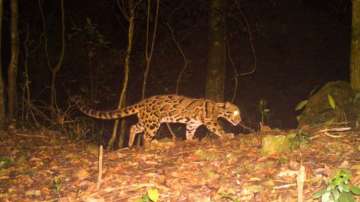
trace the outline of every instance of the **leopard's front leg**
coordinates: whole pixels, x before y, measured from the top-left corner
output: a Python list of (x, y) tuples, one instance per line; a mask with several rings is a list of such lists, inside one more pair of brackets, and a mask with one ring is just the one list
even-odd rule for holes
[(208, 130), (221, 138), (227, 138), (231, 137), (230, 138), (234, 137), (234, 134), (232, 133), (226, 133), (217, 121), (218, 120), (208, 120), (210, 121), (205, 121), (205, 125), (208, 129)]

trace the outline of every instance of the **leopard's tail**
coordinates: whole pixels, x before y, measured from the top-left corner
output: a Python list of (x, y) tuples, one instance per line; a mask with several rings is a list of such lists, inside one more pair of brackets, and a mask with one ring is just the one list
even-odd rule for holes
[(77, 108), (83, 113), (88, 116), (99, 119), (108, 120), (118, 119), (132, 115), (137, 113), (137, 108), (138, 108), (136, 104), (121, 109), (107, 110), (97, 110), (90, 108), (79, 96), (75, 96), (70, 99), (72, 103), (74, 103)]

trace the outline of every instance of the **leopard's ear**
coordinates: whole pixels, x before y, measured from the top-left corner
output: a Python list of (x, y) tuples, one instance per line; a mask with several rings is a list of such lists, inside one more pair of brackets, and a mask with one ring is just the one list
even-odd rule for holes
[(227, 101), (227, 102), (224, 103), (224, 107), (226, 108), (233, 105), (233, 104)]

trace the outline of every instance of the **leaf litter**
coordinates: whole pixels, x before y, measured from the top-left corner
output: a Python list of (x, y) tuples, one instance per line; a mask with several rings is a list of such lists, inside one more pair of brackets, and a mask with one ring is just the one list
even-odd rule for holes
[[(9, 134), (3, 131), (0, 135), (0, 201), (59, 201), (63, 202), (72, 201), (100, 202), (125, 201), (139, 201), (148, 193), (155, 193), (159, 201), (225, 201), (297, 201), (298, 194), (297, 175), (302, 165), (305, 169), (306, 177), (302, 194), (305, 201), (318, 201), (312, 198), (314, 193), (326, 187), (325, 183), (338, 168), (348, 168), (352, 173), (351, 184), (360, 186), (360, 132), (350, 131), (340, 138), (334, 138), (324, 135), (319, 135), (310, 141), (306, 146), (286, 152), (264, 156), (261, 152), (263, 133), (258, 133), (239, 135), (232, 139), (204, 139), (198, 142), (176, 141), (153, 141), (149, 149), (136, 148), (130, 149), (126, 148), (115, 151), (105, 151), (103, 158), (103, 171), (101, 185), (97, 190), (98, 164), (97, 152), (90, 148), (91, 143), (84, 141), (72, 141), (54, 131), (24, 131), (18, 134)], [(271, 131), (274, 136), (286, 131)], [(359, 197), (355, 198), (360, 201)]]

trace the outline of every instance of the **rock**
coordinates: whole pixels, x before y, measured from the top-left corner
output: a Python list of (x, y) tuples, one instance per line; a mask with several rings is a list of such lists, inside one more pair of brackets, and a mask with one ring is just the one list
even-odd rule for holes
[[(308, 125), (326, 124), (329, 123), (340, 122), (352, 119), (352, 120), (356, 119), (356, 113), (354, 113), (354, 93), (349, 83), (344, 81), (333, 81), (326, 84), (313, 95), (309, 98), (307, 103), (303, 111), (299, 117), (298, 116), (299, 127), (302, 127)], [(335, 109), (331, 105), (331, 99), (334, 99)]]
[(262, 146), (261, 151), (263, 155), (270, 155), (285, 152), (290, 150), (290, 143), (288, 138), (284, 135), (277, 135), (273, 136), (271, 135), (267, 135), (262, 138)]

